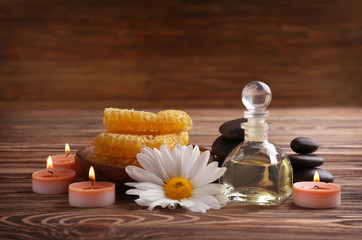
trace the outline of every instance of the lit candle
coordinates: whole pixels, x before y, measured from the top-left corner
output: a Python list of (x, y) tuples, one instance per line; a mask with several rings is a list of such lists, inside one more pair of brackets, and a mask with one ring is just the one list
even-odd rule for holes
[(108, 182), (95, 182), (95, 175), (94, 170), (92, 165), (89, 171), (89, 182), (80, 182), (69, 185), (69, 205), (76, 207), (104, 207), (115, 203), (115, 184)]
[(296, 205), (307, 208), (334, 208), (339, 206), (341, 202), (341, 190), (339, 185), (330, 183), (319, 182), (319, 175), (317, 171), (315, 173), (313, 182), (310, 181), (306, 182), (298, 182), (294, 184), (293, 189), (293, 203)]
[(57, 155), (53, 155), (52, 157), (54, 169), (70, 169), (76, 171), (75, 156), (74, 154), (70, 154), (70, 148), (68, 143), (66, 143), (65, 148), (65, 154)]
[(52, 158), (49, 156), (47, 160), (47, 169), (34, 172), (32, 175), (32, 188), (35, 193), (44, 194), (62, 194), (68, 192), (68, 186), (75, 181), (76, 175), (75, 171), (67, 169), (53, 169)]

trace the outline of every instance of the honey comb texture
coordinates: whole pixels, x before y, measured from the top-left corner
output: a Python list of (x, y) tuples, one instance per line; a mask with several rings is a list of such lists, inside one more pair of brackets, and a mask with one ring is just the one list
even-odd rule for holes
[(133, 134), (150, 134), (154, 135), (158, 134), (175, 133), (182, 131), (188, 131), (192, 129), (192, 120), (190, 116), (185, 112), (180, 110), (167, 110), (161, 111), (156, 114), (149, 112), (129, 110), (127, 109), (109, 108), (104, 109), (104, 116), (103, 123), (106, 128), (108, 132), (114, 133)]
[(104, 156), (100, 156), (93, 153), (92, 153), (87, 156), (87, 160), (90, 162), (104, 165), (109, 166), (115, 167), (119, 167), (123, 168), (129, 165), (132, 165), (140, 167), (140, 165), (136, 158), (131, 158), (133, 159), (126, 158), (114, 157)]
[(151, 148), (151, 149), (155, 148), (159, 149), (162, 145), (166, 145), (172, 150), (177, 143), (184, 145), (188, 145), (189, 136), (186, 131), (181, 131), (183, 132), (168, 134), (152, 136), (154, 135), (144, 135), (122, 134), (118, 134), (106, 132), (102, 133), (96, 137), (92, 143), (94, 146), (94, 153), (99, 156), (119, 157), (124, 158), (136, 158), (137, 153), (140, 153), (142, 148), (147, 146)]

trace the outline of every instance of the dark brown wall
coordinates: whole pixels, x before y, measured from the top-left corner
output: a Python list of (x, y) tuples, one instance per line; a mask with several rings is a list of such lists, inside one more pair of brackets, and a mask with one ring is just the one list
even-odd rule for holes
[(81, 1), (1, 0), (0, 6), (0, 105), (3, 109), (9, 106), (20, 107), (100, 107), (109, 106), (134, 108), (151, 107), (155, 108), (222, 107), (242, 107), (239, 92), (248, 81), (259, 80), (269, 83), (273, 92), (272, 107), (335, 106), (362, 106), (362, 0), (302, 1), (272, 1), (266, 0), (234, 1), (178, 1), (172, 0), (146, 1), (87, 0)]

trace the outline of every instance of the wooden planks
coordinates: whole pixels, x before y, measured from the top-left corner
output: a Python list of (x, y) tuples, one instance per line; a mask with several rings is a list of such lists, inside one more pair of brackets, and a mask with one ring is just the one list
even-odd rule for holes
[[(327, 109), (272, 109), (269, 121), (273, 123), (269, 136), (271, 141), (281, 146), (287, 153), (291, 153), (289, 142), (296, 136), (307, 136), (316, 139), (321, 145), (317, 153), (325, 158), (326, 162), (322, 167), (334, 174), (336, 183), (342, 186), (342, 204), (339, 208), (324, 210), (310, 210), (293, 206), (291, 197), (279, 207), (260, 207), (231, 204), (219, 211), (211, 210), (204, 214), (193, 213), (181, 209), (171, 210), (158, 208), (151, 212), (133, 202), (135, 197), (123, 195), (122, 190), (117, 190), (117, 201), (115, 205), (105, 208), (84, 209), (69, 207), (67, 195), (38, 195), (31, 191), (31, 173), (44, 167), (47, 155), (62, 152), (66, 141), (70, 143), (72, 152), (88, 144), (96, 135), (104, 130), (102, 123), (103, 110), (40, 110), (1, 111), (0, 126), (0, 239), (7, 239), (151, 239), (267, 239), (357, 239), (362, 231), (362, 208), (360, 202), (362, 198), (361, 186), (362, 180), (362, 109), (358, 108), (343, 109), (339, 108)], [(191, 109), (186, 111), (193, 117), (194, 127), (190, 134), (190, 143), (209, 147), (218, 135), (218, 126), (223, 122), (241, 116), (242, 112), (238, 109)]]
[(280, 0), (276, 1), (259, 0), (193, 1), (176, 1), (164, 0), (152, 1), (82, 0), (74, 2), (36, 0), (32, 1), (14, 0), (0, 3), (0, 81), (0, 108), (9, 109), (9, 103), (17, 108), (72, 108), (81, 109), (91, 102), (94, 109), (110, 106), (145, 108), (228, 108), (241, 106), (240, 93), (243, 86), (250, 81), (259, 80), (267, 82), (273, 90), (273, 107), (353, 106), (358, 107), (362, 105), (361, 62), (362, 41), (360, 31), (362, 25), (361, 4), (359, 0), (337, 1), (309, 1), (305, 2)]

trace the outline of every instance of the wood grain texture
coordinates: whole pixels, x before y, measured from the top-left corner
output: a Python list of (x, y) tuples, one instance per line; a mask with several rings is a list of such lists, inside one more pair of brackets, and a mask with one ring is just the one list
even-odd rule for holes
[(362, 106), (362, 86), (361, 82), (362, 44), (362, 3), (358, 0), (305, 1), (267, 0), (182, 1), (176, 0), (139, 1), (125, 0), (82, 0), (78, 1), (46, 0), (5, 0), (0, 2), (0, 107), (7, 110), (10, 105), (19, 109), (30, 108), (82, 108), (91, 101), (94, 110), (110, 106), (145, 108), (228, 108), (240, 106), (240, 93), (243, 86), (250, 81), (259, 80), (269, 84), (274, 92), (273, 107)]
[[(297, 136), (305, 136), (313, 138), (319, 142), (321, 146), (316, 153), (326, 158), (322, 168), (334, 174), (335, 182), (342, 186), (342, 205), (336, 209), (316, 210), (304, 209), (293, 205), (291, 197), (279, 207), (242, 206), (232, 203), (220, 210), (210, 210), (204, 214), (193, 213), (179, 208), (172, 210), (157, 208), (151, 212), (136, 204), (133, 196), (124, 195), (121, 190), (117, 191), (117, 204), (104, 208), (74, 208), (69, 206), (67, 195), (41, 195), (33, 193), (31, 187), (31, 172), (44, 168), (46, 157), (50, 154), (56, 154), (63, 151), (65, 141), (69, 142), (73, 152), (89, 143), (96, 135), (105, 130), (102, 124), (103, 110), (21, 110), (0, 111), (0, 239), (179, 239), (359, 239), (362, 232), (362, 208), (361, 204), (362, 194), (362, 108), (325, 108), (321, 109), (271, 109), (270, 121), (273, 125), (270, 131), (269, 140), (281, 146), (287, 153), (291, 153), (289, 146), (290, 141)], [(194, 127), (190, 134), (190, 142), (209, 148), (215, 138), (219, 136), (218, 128), (221, 123), (241, 116), (241, 110), (225, 109), (186, 109), (193, 119)]]

